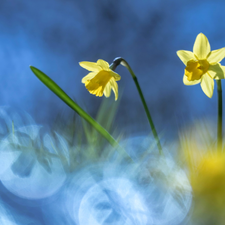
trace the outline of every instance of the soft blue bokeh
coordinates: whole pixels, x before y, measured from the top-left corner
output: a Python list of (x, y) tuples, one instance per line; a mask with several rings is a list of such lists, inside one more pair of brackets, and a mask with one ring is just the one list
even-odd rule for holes
[[(91, 221), (85, 216), (89, 211), (95, 220), (95, 225), (120, 224), (126, 225), (135, 224), (186, 224), (185, 220), (191, 204), (191, 189), (184, 171), (175, 165), (172, 159), (166, 156), (165, 161), (159, 162), (162, 167), (156, 168), (148, 168), (153, 174), (148, 175), (145, 162), (134, 168), (114, 161), (114, 155), (107, 152), (109, 158), (107, 162), (96, 162), (90, 165), (90, 161), (85, 162), (78, 168), (71, 170), (72, 158), (78, 163), (82, 160), (78, 157), (73, 158), (67, 150), (69, 145), (65, 138), (54, 132), (50, 134), (45, 126), (54, 124), (60, 114), (65, 122), (65, 114), (72, 111), (41, 83), (30, 70), (29, 65), (37, 67), (49, 76), (94, 117), (103, 99), (90, 95), (80, 80), (89, 72), (78, 66), (80, 61), (95, 61), (103, 59), (111, 63), (115, 57), (123, 57), (130, 65), (137, 76), (148, 105), (157, 130), (162, 140), (176, 141), (179, 129), (184, 125), (204, 117), (215, 123), (217, 122), (217, 101), (216, 84), (212, 100), (205, 96), (199, 85), (189, 87), (183, 85), (182, 79), (185, 67), (176, 54), (176, 50), (192, 50), (196, 36), (201, 32), (208, 37), (212, 50), (225, 47), (225, 2), (221, 0), (214, 1), (176, 0), (123, 0), (119, 1), (107, 0), (43, 0), (33, 1), (23, 0), (5, 1), (1, 0), (0, 5), (0, 74), (1, 106), (9, 106), (0, 109), (0, 181), (0, 225), (89, 225)], [(114, 123), (117, 133), (122, 132), (125, 137), (149, 134), (150, 128), (134, 83), (128, 71), (120, 65), (116, 70), (123, 78), (118, 82), (120, 96), (118, 102), (114, 102), (114, 95), (108, 99), (111, 105), (118, 104), (118, 110)], [(129, 148), (128, 153), (136, 159), (140, 157), (138, 149)], [(127, 196), (122, 195), (120, 184), (127, 192)], [(12, 119), (15, 126), (15, 137), (13, 136)], [(155, 155), (151, 160), (155, 163), (159, 159)], [(139, 139), (133, 138), (137, 145), (141, 145)], [(11, 146), (11, 140), (16, 141), (16, 145)], [(173, 180), (163, 179), (169, 175)], [(167, 149), (172, 154), (176, 149)], [(30, 146), (24, 151), (23, 145)], [(153, 176), (159, 175), (159, 181)], [(175, 216), (177, 210), (181, 213)], [(139, 211), (135, 204), (139, 205)], [(132, 211), (132, 217), (128, 216)]]

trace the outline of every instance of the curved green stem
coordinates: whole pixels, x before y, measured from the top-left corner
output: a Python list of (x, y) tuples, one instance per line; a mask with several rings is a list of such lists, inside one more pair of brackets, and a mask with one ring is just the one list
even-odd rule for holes
[(217, 80), (217, 82), (216, 80), (217, 84), (218, 100), (218, 113), (217, 130), (217, 148), (219, 152), (222, 152), (222, 89), (221, 80)]
[(113, 71), (119, 64), (120, 64), (126, 67), (130, 73), (134, 81), (138, 91), (140, 97), (146, 113), (148, 120), (152, 130), (152, 132), (156, 141), (158, 149), (160, 154), (162, 154), (162, 146), (161, 146), (159, 138), (156, 130), (152, 119), (148, 108), (143, 94), (141, 89), (137, 78), (133, 71), (129, 65), (123, 58), (119, 57), (119, 58), (114, 59), (114, 61), (112, 65), (110, 66)]

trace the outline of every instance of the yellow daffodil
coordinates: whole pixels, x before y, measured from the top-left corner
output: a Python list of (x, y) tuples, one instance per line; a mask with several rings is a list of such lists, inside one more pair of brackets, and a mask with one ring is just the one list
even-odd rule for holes
[(214, 151), (203, 153), (199, 155), (195, 153), (192, 157), (195, 156), (195, 165), (192, 164), (192, 169), (190, 175), (190, 180), (192, 187), (194, 200), (195, 200), (194, 212), (193, 216), (197, 218), (202, 221), (202, 224), (207, 224), (206, 221), (211, 221), (210, 225), (211, 224), (224, 224), (225, 214), (224, 216), (225, 198), (225, 157), (224, 153), (217, 153), (214, 149)]
[(96, 62), (98, 63), (84, 61), (79, 63), (81, 67), (82, 67), (92, 72), (89, 73), (89, 74), (82, 79), (82, 82), (90, 93), (100, 97), (103, 96), (103, 92), (106, 97), (109, 97), (111, 93), (111, 89), (112, 89), (115, 95), (115, 100), (119, 99), (118, 98), (118, 86), (116, 82), (120, 80), (121, 79), (120, 75), (119, 75), (109, 68), (109, 64), (105, 61), (100, 59)]
[[(210, 152), (208, 152), (200, 156), (196, 154), (195, 155), (196, 159), (195, 160), (197, 165), (195, 165), (195, 172), (190, 173), (191, 177), (191, 182), (194, 194), (199, 195), (204, 195), (204, 199), (207, 195), (208, 198), (212, 197), (215, 201), (216, 200), (220, 201), (222, 197), (224, 199), (225, 197), (225, 155), (223, 154), (216, 153)], [(223, 199), (223, 204), (225, 204), (225, 203)], [(216, 198), (214, 197), (217, 196)]]
[(210, 45), (208, 39), (204, 34), (200, 33), (196, 38), (193, 48), (193, 52), (183, 50), (177, 51), (177, 55), (186, 66), (183, 81), (185, 85), (194, 85), (200, 83), (201, 87), (203, 91), (210, 99), (213, 95), (214, 83), (213, 79), (217, 80), (225, 78), (225, 67), (221, 66), (220, 62), (225, 56), (225, 47), (217, 50), (211, 51)]

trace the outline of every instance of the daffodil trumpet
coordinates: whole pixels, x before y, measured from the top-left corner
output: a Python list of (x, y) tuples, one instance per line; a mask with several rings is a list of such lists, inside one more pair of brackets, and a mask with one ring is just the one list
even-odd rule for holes
[(141, 89), (137, 78), (130, 66), (127, 62), (127, 61), (120, 57), (116, 57), (113, 62), (110, 66), (111, 69), (114, 70), (115, 70), (117, 66), (121, 64), (122, 65), (127, 68), (131, 75), (134, 81), (138, 91), (140, 97), (143, 105), (149, 122), (152, 132), (157, 144), (158, 149), (160, 154), (162, 154), (162, 147), (156, 130), (151, 116), (147, 105), (143, 94)]
[(116, 73), (112, 70), (110, 68), (108, 62), (105, 61), (101, 59), (100, 59), (95, 63), (96, 62), (92, 62), (84, 61), (79, 63), (81, 67), (82, 67), (86, 69), (91, 72), (90, 73), (84, 77), (83, 76), (82, 83), (84, 83), (86, 88), (90, 93), (99, 97), (103, 96), (104, 93), (105, 97), (109, 97), (111, 95), (111, 91), (112, 89), (115, 95), (115, 102), (118, 98), (118, 86), (116, 81), (118, 81), (121, 79), (120, 75)]

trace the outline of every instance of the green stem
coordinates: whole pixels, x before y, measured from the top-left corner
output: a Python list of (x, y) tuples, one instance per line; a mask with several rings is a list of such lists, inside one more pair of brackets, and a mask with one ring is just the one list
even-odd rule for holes
[(113, 70), (120, 64), (126, 67), (130, 73), (134, 81), (141, 99), (143, 105), (148, 119), (150, 125), (152, 130), (152, 132), (156, 141), (158, 149), (160, 154), (162, 154), (162, 146), (161, 146), (159, 138), (156, 130), (152, 119), (148, 108), (144, 97), (141, 89), (137, 78), (133, 71), (129, 65), (124, 59), (119, 57), (119, 58), (114, 59), (114, 61), (112, 65), (110, 66)]
[(219, 152), (222, 152), (222, 89), (221, 80), (217, 80), (216, 82), (217, 82), (218, 100), (218, 113), (217, 130), (217, 148)]

